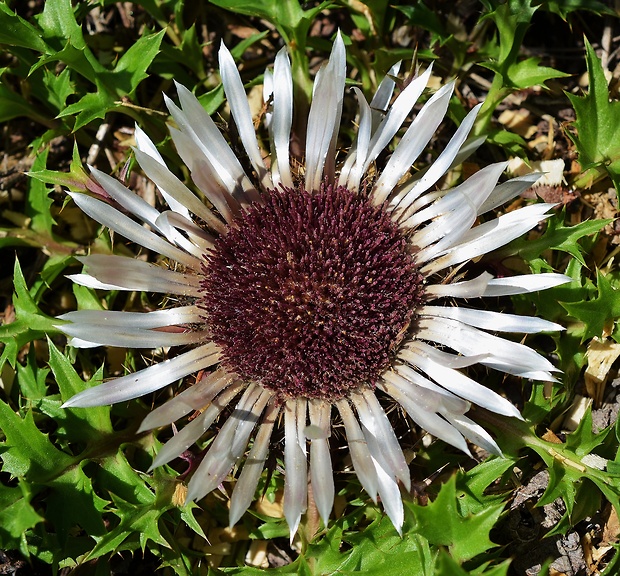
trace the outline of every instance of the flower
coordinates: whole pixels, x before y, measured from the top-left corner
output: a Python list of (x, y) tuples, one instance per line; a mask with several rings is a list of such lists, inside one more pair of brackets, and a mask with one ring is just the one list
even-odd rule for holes
[(203, 373), (198, 382), (150, 413), (141, 424), (141, 431), (168, 425), (193, 412), (194, 417), (162, 447), (152, 466), (160, 466), (176, 458), (202, 437), (227, 405), (237, 402), (189, 482), (187, 500), (198, 500), (222, 483), (251, 446), (231, 495), (230, 524), (236, 523), (252, 502), (276, 424), (284, 426), (284, 513), (293, 537), (307, 504), (308, 472), (319, 514), (327, 524), (335, 496), (329, 440), (334, 415), (343, 424), (353, 466), (361, 484), (375, 502), (378, 498), (398, 531), (404, 522), (400, 485), (409, 491), (411, 474), (380, 400), (389, 397), (401, 405), (414, 422), (438, 438), (469, 453), (466, 438), (494, 454), (502, 453), (492, 437), (466, 415), (472, 403), (499, 414), (519, 418), (518, 409), (459, 370), (475, 363), (524, 378), (553, 382), (554, 365), (526, 346), (494, 335), (488, 331), (528, 333), (560, 330), (561, 326), (544, 320), (453, 305), (466, 299), (517, 294), (545, 289), (569, 281), (558, 273), (494, 278), (488, 273), (463, 281), (460, 266), (517, 238), (546, 218), (551, 204), (534, 204), (475, 225), (479, 216), (507, 202), (535, 182), (536, 174), (496, 184), (507, 164), (491, 164), (451, 190), (433, 190), (440, 178), (467, 154), (466, 141), (480, 106), (470, 112), (434, 163), (425, 172), (408, 173), (445, 116), (454, 84), (441, 87), (417, 113), (379, 174), (373, 171), (377, 158), (395, 137), (427, 84), (432, 67), (409, 83), (392, 102), (398, 65), (381, 83), (370, 105), (356, 87), (359, 115), (356, 141), (342, 162), (337, 162), (337, 140), (345, 91), (346, 53), (339, 34), (327, 63), (316, 76), (308, 121), (304, 166), (293, 167), (289, 147), (293, 115), (293, 86), (290, 62), (285, 49), (278, 53), (273, 70), (265, 78), (270, 154), (260, 148), (245, 90), (231, 55), (223, 45), (219, 53), (220, 72), (231, 114), (252, 170), (246, 170), (195, 96), (177, 84), (181, 107), (165, 99), (177, 127), (170, 127), (171, 137), (194, 182), (212, 209), (171, 173), (150, 139), (136, 127), (136, 160), (157, 187), (170, 210), (160, 212), (115, 179), (93, 168), (92, 177), (109, 197), (104, 201), (82, 193), (70, 193), (77, 206), (99, 223), (162, 257), (157, 264), (114, 254), (80, 257), (86, 272), (71, 277), (74, 282), (97, 289), (143, 291), (172, 295), (183, 304), (147, 313), (83, 310), (62, 315), (62, 328), (73, 346), (185, 347), (176, 357), (86, 390), (67, 401), (64, 407), (86, 407), (126, 401), (152, 392), (195, 373)]

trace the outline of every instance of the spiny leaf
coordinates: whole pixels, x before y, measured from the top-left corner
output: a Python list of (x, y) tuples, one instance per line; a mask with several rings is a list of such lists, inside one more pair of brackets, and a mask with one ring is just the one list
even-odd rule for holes
[[(18, 487), (13, 488), (0, 484), (0, 546), (4, 549), (17, 549), (22, 547), (22, 537), (26, 530), (32, 528), (44, 520), (29, 502), (31, 497), (26, 487), (23, 483)], [(25, 551), (27, 556), (27, 548)]]
[[(333, 524), (325, 535), (317, 542), (311, 543), (297, 561), (287, 566), (271, 571), (275, 574), (307, 574), (311, 576), (322, 574), (337, 574), (341, 576), (352, 576), (359, 573), (374, 576), (400, 576), (404, 574), (432, 574), (434, 555), (428, 542), (422, 537), (416, 534), (410, 516), (405, 520), (404, 537), (400, 537), (387, 517), (381, 514), (368, 526), (361, 531), (345, 531), (343, 527), (350, 522), (354, 522), (353, 517), (359, 517), (359, 512), (353, 512), (348, 520), (344, 518)], [(264, 571), (246, 566), (242, 568), (224, 568), (221, 572), (248, 576), (264, 574)]]
[[(42, 182), (35, 180), (29, 180), (27, 199), (25, 211), (27, 216), (31, 217), (31, 229), (38, 233), (52, 236), (52, 227), (55, 223), (50, 210), (53, 201), (49, 196), (50, 191)], [(47, 148), (38, 154), (32, 167), (34, 171), (44, 169), (46, 165), (49, 149)]]
[(66, 107), (57, 117), (76, 116), (73, 131), (75, 132), (89, 123), (97, 119), (103, 120), (107, 113), (117, 108), (116, 98), (97, 80), (98, 88), (96, 92), (90, 92), (86, 94), (77, 102)]
[(82, 49), (78, 48), (68, 41), (62, 50), (50, 54), (42, 58), (31, 67), (30, 74), (32, 74), (39, 68), (53, 62), (62, 62), (82, 76), (96, 85), (98, 77), (106, 72), (106, 68), (101, 64), (87, 47)]
[(504, 502), (490, 504), (484, 509), (475, 514), (463, 514), (461, 503), (456, 491), (456, 477), (452, 476), (441, 488), (437, 498), (426, 506), (412, 505), (417, 522), (416, 532), (427, 539), (431, 544), (444, 546), (448, 547), (453, 558), (460, 562), (470, 559), (496, 546), (489, 538), (490, 531), (494, 526), (504, 507)]
[(597, 282), (598, 294), (595, 298), (578, 302), (565, 302), (561, 304), (572, 317), (580, 321), (584, 325), (579, 331), (583, 341), (595, 336), (602, 336), (605, 330), (609, 328), (611, 323), (618, 318), (620, 318), (620, 297), (617, 290), (613, 288), (605, 276), (599, 270), (597, 273)]
[(411, 536), (404, 538), (400, 537), (387, 517), (381, 516), (363, 531), (347, 534), (342, 538), (353, 548), (344, 555), (338, 548), (339, 536), (338, 532), (332, 534), (319, 545), (308, 550), (307, 557), (316, 558), (316, 573), (336, 573), (346, 575), (361, 573), (376, 576), (396, 576), (407, 573), (418, 574), (428, 573), (432, 565), (432, 555), (428, 542), (413, 532), (410, 519), (405, 521), (404, 532)]
[(490, 503), (499, 501), (503, 499), (501, 494), (490, 496), (485, 494), (485, 490), (508, 470), (514, 466), (515, 460), (508, 458), (501, 458), (493, 457), (477, 465), (465, 474), (459, 474), (457, 478), (458, 487), (472, 497), (461, 500), (462, 513), (476, 514), (482, 509), (487, 508)]
[(544, 4), (544, 9), (557, 14), (563, 19), (567, 20), (568, 15), (573, 12), (582, 11), (589, 11), (599, 15), (604, 15), (615, 16), (617, 15), (612, 8), (603, 2), (596, 0), (547, 0)]
[(59, 331), (55, 328), (56, 320), (42, 313), (27, 288), (18, 260), (15, 260), (13, 280), (15, 292), (13, 299), (15, 310), (16, 319), (11, 323), (0, 326), (0, 340), (5, 346), (0, 361), (0, 370), (6, 361), (15, 366), (18, 353), (22, 346), (31, 341), (43, 337), (46, 333), (51, 334)]
[(120, 524), (97, 540), (97, 544), (88, 555), (88, 559), (96, 558), (118, 550), (128, 538), (138, 537), (140, 546), (144, 550), (148, 540), (165, 547), (171, 546), (162, 536), (158, 525), (160, 517), (167, 509), (156, 504), (153, 494), (153, 502), (149, 505), (141, 504), (137, 506), (123, 500), (117, 496), (113, 496), (115, 508), (114, 513), (120, 520)]
[(12, 47), (22, 47), (31, 49), (40, 52), (46, 52), (48, 48), (45, 42), (41, 39), (39, 31), (33, 26), (14, 12), (4, 3), (0, 3), (0, 44), (6, 44)]
[(42, 483), (50, 481), (75, 462), (74, 458), (57, 449), (51, 442), (46, 434), (42, 433), (35, 425), (32, 411), (28, 411), (23, 419), (17, 414), (5, 403), (0, 401), (0, 427), (6, 436), (6, 440), (3, 445), (4, 450), (1, 455), (3, 463), (2, 471), (18, 477), (24, 477), (28, 482)]
[(578, 486), (582, 481), (582, 473), (578, 470), (564, 465), (562, 461), (558, 459), (554, 459), (548, 469), (549, 473), (549, 483), (543, 495), (538, 502), (540, 506), (554, 502), (558, 498), (562, 498), (566, 506), (566, 513), (569, 517), (572, 513)]
[[(70, 408), (60, 409), (60, 403), (56, 402), (55, 418), (59, 424), (59, 432), (69, 440), (75, 442), (81, 442), (94, 443), (102, 441), (102, 436), (113, 433), (113, 428), (110, 419), (110, 406), (102, 406), (88, 409)], [(100, 382), (102, 375), (101, 371), (92, 378), (91, 383), (85, 384), (66, 357), (59, 352), (52, 342), (48, 341), (50, 356), (49, 363), (61, 393), (62, 400), (65, 401), (86, 388), (93, 385), (92, 380)]]
[(55, 527), (62, 546), (74, 526), (81, 526), (90, 537), (102, 536), (107, 532), (101, 515), (108, 502), (100, 497), (94, 492), (91, 479), (87, 477), (82, 468), (88, 461), (83, 461), (80, 465), (74, 466), (67, 469), (57, 478), (49, 483), (50, 491), (47, 501), (46, 517)]
[(499, 52), (496, 59), (504, 71), (515, 61), (531, 19), (538, 7), (533, 5), (532, 0), (509, 0), (505, 2), (499, 2), (495, 0), (482, 0), (488, 12), (483, 19), (491, 19), (497, 27), (499, 36)]
[(275, 24), (288, 25), (294, 27), (298, 26), (300, 22), (304, 17), (304, 11), (297, 0), (214, 0), (213, 3), (228, 10), (242, 14), (261, 17)]
[(47, 0), (44, 5), (44, 9), (37, 19), (37, 21), (42, 31), (42, 37), (51, 45), (58, 49), (69, 39), (72, 45), (81, 50), (86, 48), (86, 44), (83, 37), (82, 30), (75, 18), (72, 5), (70, 0)]
[(57, 185), (66, 187), (73, 191), (86, 191), (86, 185), (89, 179), (88, 175), (84, 169), (81, 161), (78, 148), (76, 143), (74, 143), (73, 155), (69, 172), (60, 172), (52, 170), (43, 169), (33, 170), (28, 172), (28, 176), (44, 183)]
[(147, 70), (158, 53), (165, 30), (161, 30), (160, 32), (144, 36), (137, 41), (125, 52), (116, 65), (113, 72), (105, 75), (105, 81), (108, 89), (114, 89), (119, 97), (134, 92), (141, 81), (148, 77)]
[(47, 369), (42, 369), (37, 366), (36, 351), (33, 345), (28, 353), (25, 365), (21, 364), (17, 364), (17, 374), (21, 396), (28, 401), (38, 400), (45, 397), (47, 392), (46, 380), (49, 370)]
[(592, 425), (592, 413), (589, 408), (585, 413), (576, 429), (566, 437), (566, 447), (580, 457), (587, 455), (592, 453), (596, 447), (601, 445), (611, 430), (609, 427), (604, 429), (597, 433), (593, 432)]
[(58, 112), (65, 107), (67, 98), (75, 93), (74, 83), (72, 81), (69, 67), (65, 69), (58, 74), (47, 69), (43, 71), (43, 83), (46, 89), (44, 93), (45, 101)]
[(514, 89), (523, 89), (543, 85), (547, 81), (551, 79), (564, 77), (568, 76), (568, 74), (549, 67), (539, 66), (540, 58), (536, 58), (532, 57), (512, 64), (506, 68), (505, 63), (501, 61), (483, 63), (479, 64), (498, 73), (503, 74), (505, 86), (509, 86)]
[(591, 45), (586, 38), (586, 59), (589, 77), (589, 92), (583, 97), (567, 94), (575, 110), (576, 118), (574, 125), (577, 131), (572, 137), (579, 154), (579, 162), (583, 170), (602, 165), (613, 181), (616, 190), (620, 195), (620, 101), (610, 101), (608, 85), (601, 63)]
[(98, 485), (126, 503), (137, 506), (145, 506), (152, 505), (155, 500), (155, 495), (146, 483), (145, 479), (132, 468), (122, 451), (118, 451), (114, 455), (107, 457), (101, 461), (101, 467), (96, 473), (98, 480)]

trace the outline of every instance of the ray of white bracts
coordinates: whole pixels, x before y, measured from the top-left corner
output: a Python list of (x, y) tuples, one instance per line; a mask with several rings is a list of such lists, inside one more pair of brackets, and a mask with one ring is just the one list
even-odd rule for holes
[(145, 313), (113, 312), (102, 310), (86, 310), (70, 312), (57, 318), (69, 322), (60, 326), (65, 333), (70, 336), (69, 345), (76, 347), (111, 346), (133, 348), (152, 348), (199, 343), (207, 338), (203, 331), (195, 331), (185, 325), (201, 322), (201, 311), (195, 306), (182, 307)]
[(335, 159), (336, 141), (339, 130), (346, 73), (346, 53), (342, 36), (338, 33), (335, 40), (329, 60), (318, 72), (313, 85), (313, 97), (309, 113), (306, 140), (306, 163), (305, 186), (306, 190), (318, 190), (325, 178), (330, 182), (334, 182), (335, 172)]
[(199, 346), (172, 359), (165, 360), (142, 370), (117, 378), (81, 392), (77, 394), (64, 403), (62, 407), (87, 407), (118, 403), (137, 398), (160, 389), (197, 371), (217, 364), (220, 359), (219, 349), (214, 343), (207, 343)]
[[(477, 218), (518, 195), (538, 178), (535, 174), (497, 184), (505, 164), (490, 165), (454, 189), (428, 191), (480, 142), (468, 138), (479, 108), (471, 110), (436, 161), (427, 169), (412, 176), (406, 174), (444, 118), (453, 87), (449, 83), (429, 98), (408, 128), (372, 187), (372, 202), (385, 205), (393, 220), (405, 231), (430, 282), (425, 289), (427, 304), (420, 309), (416, 339), (403, 342), (393, 368), (384, 374), (376, 387), (399, 403), (414, 421), (436, 436), (468, 453), (467, 439), (498, 455), (501, 451), (489, 434), (465, 415), (471, 403), (505, 416), (520, 417), (518, 411), (505, 399), (463, 374), (460, 370), (475, 363), (527, 378), (553, 381), (554, 366), (529, 348), (486, 332), (534, 333), (561, 329), (557, 324), (534, 318), (436, 305), (438, 299), (512, 295), (546, 289), (571, 280), (558, 273), (495, 279), (487, 273), (468, 281), (434, 285), (432, 276), (490, 252), (526, 232), (548, 216), (551, 205), (536, 204), (474, 227)], [(228, 405), (240, 396), (233, 414), (224, 424), (189, 484), (188, 499), (198, 499), (218, 486), (237, 465), (254, 433), (252, 446), (231, 496), (230, 524), (236, 523), (251, 503), (268, 453), (272, 432), (279, 416), (284, 420), (285, 449), (284, 513), (293, 538), (308, 502), (308, 475), (320, 516), (326, 523), (334, 502), (334, 480), (329, 450), (332, 404), (320, 400), (292, 399), (280, 404), (259, 384), (243, 382), (219, 365), (220, 352), (203, 331), (193, 328), (202, 321), (198, 308), (191, 306), (142, 314), (100, 311), (73, 312), (61, 317), (62, 327), (76, 347), (104, 345), (142, 347), (193, 345), (194, 349), (161, 363), (85, 391), (68, 400), (66, 407), (91, 406), (125, 401), (150, 392), (204, 369), (214, 369), (192, 386), (152, 412), (141, 424), (140, 431), (165, 426), (195, 411), (197, 416), (163, 446), (153, 463), (153, 468), (175, 459), (203, 436)], [(215, 234), (225, 234), (232, 219), (253, 202), (260, 202), (260, 191), (277, 185), (294, 186), (289, 147), (293, 117), (293, 84), (290, 60), (285, 50), (278, 52), (272, 76), (267, 75), (265, 96), (273, 105), (268, 111), (271, 157), (266, 163), (257, 139), (241, 77), (228, 50), (222, 45), (219, 54), (222, 82), (241, 143), (259, 182), (254, 183), (209, 115), (189, 90), (177, 84), (180, 106), (165, 99), (177, 128), (170, 127), (171, 136), (199, 191), (216, 208), (217, 214), (169, 171), (155, 146), (141, 130), (136, 128), (136, 158), (171, 209), (161, 213), (111, 177), (93, 169), (92, 174), (117, 206), (78, 193), (71, 196), (87, 214), (125, 237), (185, 267), (177, 271), (126, 257), (91, 255), (80, 259), (86, 271), (70, 277), (76, 282), (97, 289), (147, 291), (199, 298), (198, 273)], [(339, 130), (346, 74), (346, 53), (339, 33), (329, 59), (315, 80), (306, 141), (305, 187), (315, 191), (326, 178), (357, 192), (370, 167), (402, 127), (428, 83), (432, 66), (408, 84), (390, 105), (396, 83), (387, 75), (369, 105), (359, 89), (353, 89), (359, 108), (357, 139), (336, 171), (336, 141)], [(343, 421), (354, 471), (373, 501), (380, 501), (398, 531), (403, 525), (403, 509), (400, 487), (410, 490), (410, 477), (404, 455), (388, 419), (374, 392), (367, 388), (333, 403)], [(194, 223), (194, 217), (204, 223), (208, 231)], [(437, 349), (435, 343), (456, 353)]]
[(285, 437), (284, 457), (285, 469), (284, 505), (284, 514), (288, 524), (292, 541), (300, 522), (302, 513), (307, 509), (307, 455), (305, 431), (306, 425), (307, 402), (305, 398), (287, 400), (284, 406), (285, 423), (284, 421)]
[(255, 384), (249, 384), (231, 416), (227, 419), (201, 463), (189, 482), (187, 496), (189, 502), (203, 497), (217, 487), (226, 477), (237, 462), (245, 453), (250, 436), (267, 403), (272, 396), (271, 392)]
[(92, 255), (76, 258), (81, 262), (88, 273), (67, 276), (75, 283), (96, 289), (111, 290), (139, 291), (198, 297), (200, 293), (200, 285), (199, 278), (194, 274), (177, 272), (139, 260), (117, 255)]
[(280, 183), (286, 187), (293, 187), (294, 183), (291, 171), (289, 158), (290, 154), (289, 150), (291, 130), (293, 119), (293, 84), (290, 60), (285, 47), (278, 52), (275, 61), (273, 75), (273, 86), (277, 86), (277, 89), (266, 96), (273, 96), (273, 110), (270, 128), (272, 144), (272, 175), (275, 185)]
[(250, 505), (254, 498), (260, 477), (263, 471), (267, 456), (272, 432), (281, 407), (272, 402), (267, 407), (250, 451), (244, 463), (243, 468), (234, 488), (231, 498), (229, 516), (229, 523), (231, 527), (241, 518)]

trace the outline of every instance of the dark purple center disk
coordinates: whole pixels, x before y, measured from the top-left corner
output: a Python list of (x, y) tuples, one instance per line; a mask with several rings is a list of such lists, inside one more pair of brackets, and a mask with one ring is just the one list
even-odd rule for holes
[(364, 197), (355, 194), (343, 187), (325, 187), (313, 193), (295, 189), (271, 190), (262, 204), (255, 204), (239, 217), (226, 235), (218, 239), (204, 266), (202, 307), (214, 341), (222, 348), (224, 367), (277, 393), (283, 399), (300, 396), (335, 401), (363, 385), (373, 386), (386, 367), (423, 299), (422, 278), (406, 248), (406, 241), (384, 209), (375, 207)]

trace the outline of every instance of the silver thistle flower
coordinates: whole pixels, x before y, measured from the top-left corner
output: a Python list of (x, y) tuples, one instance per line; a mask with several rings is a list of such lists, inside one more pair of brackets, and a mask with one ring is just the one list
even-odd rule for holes
[(489, 433), (465, 415), (472, 403), (499, 414), (519, 418), (519, 411), (505, 399), (459, 371), (475, 363), (524, 378), (553, 381), (554, 365), (524, 345), (492, 335), (488, 331), (528, 333), (561, 330), (559, 325), (539, 319), (453, 306), (457, 300), (518, 294), (545, 289), (570, 280), (561, 274), (544, 274), (496, 278), (487, 273), (466, 281), (452, 281), (458, 268), (522, 235), (546, 217), (551, 204), (534, 204), (474, 226), (477, 218), (509, 200), (531, 185), (537, 176), (519, 178), (497, 185), (505, 163), (490, 165), (453, 189), (430, 191), (435, 183), (465, 156), (464, 144), (480, 107), (472, 109), (433, 165), (413, 176), (408, 171), (443, 120), (454, 84), (440, 88), (416, 115), (381, 172), (373, 177), (368, 171), (400, 129), (427, 84), (431, 68), (411, 82), (391, 104), (395, 83), (386, 75), (370, 105), (356, 87), (359, 115), (356, 142), (338, 166), (336, 149), (346, 76), (345, 46), (338, 35), (328, 62), (317, 74), (309, 116), (303, 171), (291, 168), (289, 149), (293, 112), (292, 76), (288, 54), (282, 49), (265, 81), (271, 153), (259, 147), (245, 90), (232, 57), (223, 45), (219, 54), (221, 76), (231, 113), (254, 173), (248, 175), (215, 124), (189, 90), (177, 84), (181, 107), (165, 99), (177, 127), (170, 127), (171, 136), (196, 185), (213, 210), (168, 170), (152, 141), (137, 127), (135, 156), (145, 173), (157, 186), (170, 209), (161, 213), (112, 177), (92, 168), (92, 176), (112, 199), (111, 204), (81, 193), (70, 194), (78, 206), (95, 220), (162, 257), (161, 266), (118, 255), (82, 257), (85, 273), (72, 276), (73, 281), (91, 288), (151, 292), (180, 296), (189, 304), (149, 313), (78, 311), (62, 315), (62, 327), (73, 346), (191, 347), (176, 357), (81, 392), (65, 403), (64, 407), (87, 407), (131, 400), (206, 369), (205, 377), (146, 416), (141, 431), (168, 425), (197, 410), (201, 412), (163, 446), (152, 467), (170, 462), (202, 437), (225, 407), (240, 397), (189, 483), (187, 498), (195, 501), (216, 488), (251, 447), (232, 492), (229, 523), (236, 523), (251, 503), (267, 456), (273, 428), (283, 421), (285, 476), (284, 513), (293, 537), (307, 504), (308, 470), (318, 511), (326, 524), (334, 501), (334, 482), (328, 442), (335, 412), (343, 423), (355, 472), (372, 500), (380, 499), (396, 530), (402, 529), (403, 509), (399, 484), (410, 490), (410, 474), (403, 454), (376, 391), (398, 402), (414, 422), (435, 436), (468, 453), (466, 438), (496, 455), (501, 451)]

